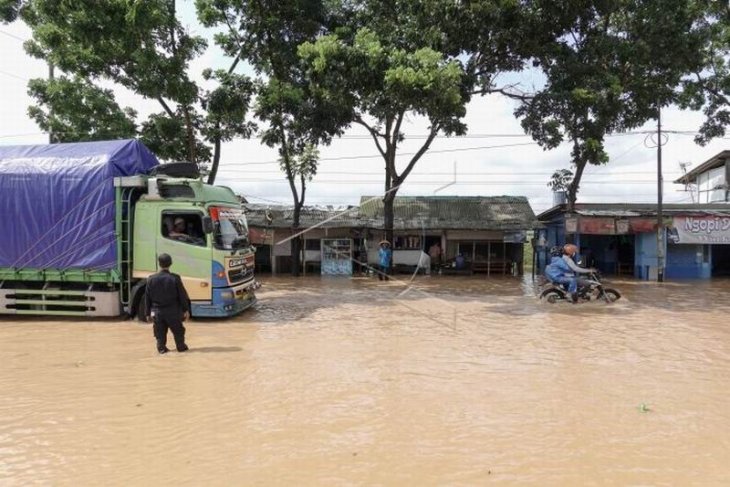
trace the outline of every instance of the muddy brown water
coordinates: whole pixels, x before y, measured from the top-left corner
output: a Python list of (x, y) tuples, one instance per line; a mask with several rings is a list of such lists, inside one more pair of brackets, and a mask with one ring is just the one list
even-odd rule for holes
[(0, 485), (618, 485), (730, 485), (730, 281), (655, 284), (625, 281), (615, 283), (626, 297), (615, 304), (539, 304), (529, 280), (420, 277), (410, 286), (365, 279), (308, 279), (266, 278), (256, 308), (233, 320), (189, 323), (190, 353), (156, 356), (150, 327), (126, 320), (90, 321), (0, 318)]

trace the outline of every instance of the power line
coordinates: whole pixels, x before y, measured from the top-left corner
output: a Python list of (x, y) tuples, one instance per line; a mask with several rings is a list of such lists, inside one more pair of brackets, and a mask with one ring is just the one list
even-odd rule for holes
[(1, 70), (0, 69), (0, 74), (3, 74), (10, 77), (15, 78), (22, 81), (31, 81), (27, 78), (26, 78)]
[(17, 40), (21, 42), (26, 42), (24, 41), (28, 40), (21, 37), (1, 29), (0, 30), (0, 34), (2, 34), (6, 36)]
[[(517, 171), (495, 172), (488, 171), (470, 172), (458, 172), (457, 176), (551, 176), (554, 171), (550, 170), (549, 171), (527, 172)], [(383, 172), (371, 171), (368, 172), (362, 171), (355, 172), (351, 171), (318, 171), (316, 176), (325, 175), (367, 176), (380, 176), (384, 174)], [(651, 171), (620, 171), (618, 172), (598, 172), (592, 173), (588, 176), (605, 176), (628, 175), (654, 175), (655, 173)], [(453, 172), (430, 172), (426, 173), (416, 172), (412, 172), (409, 177), (420, 176), (449, 176), (453, 177)], [(281, 175), (281, 172), (273, 170), (245, 170), (245, 174)], [(219, 174), (234, 171), (239, 174), (243, 171), (240, 170), (228, 170), (224, 168), (219, 168)], [(680, 172), (675, 175), (681, 176)]]
[[(502, 186), (506, 185), (513, 186), (542, 186), (546, 185), (545, 181), (458, 181), (451, 184), (457, 185), (465, 185)], [(309, 184), (327, 184), (366, 185), (382, 185), (384, 181), (352, 180), (316, 180)], [(616, 180), (605, 180), (603, 181), (582, 181), (581, 184), (598, 184), (602, 185), (611, 184), (628, 184), (632, 185), (649, 184), (654, 185), (657, 181), (645, 180), (630, 180), (626, 181)], [(263, 183), (288, 184), (287, 179), (265, 179), (243, 178), (224, 178), (225, 182), (248, 183)], [(442, 184), (444, 181), (418, 181), (408, 180), (406, 184), (413, 185), (429, 185)]]

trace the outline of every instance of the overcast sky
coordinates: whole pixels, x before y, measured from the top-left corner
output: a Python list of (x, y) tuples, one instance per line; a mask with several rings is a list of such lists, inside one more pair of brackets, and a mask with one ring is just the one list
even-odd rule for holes
[[(399, 195), (469, 195), (478, 196), (501, 195), (527, 196), (536, 212), (550, 208), (553, 196), (546, 184), (554, 170), (569, 167), (569, 145), (551, 151), (545, 151), (531, 141), (513, 115), (516, 102), (494, 95), (475, 99), (469, 104), (466, 120), (470, 134), (462, 138), (437, 138), (399, 191)], [(307, 190), (307, 204), (335, 205), (356, 204), (361, 195), (382, 194), (384, 165), (373, 143), (363, 131), (353, 127), (345, 136), (322, 148), (319, 172)], [(611, 136), (606, 142), (611, 161), (603, 167), (590, 166), (586, 171), (579, 195), (579, 202), (656, 202), (656, 150), (645, 146), (645, 134)], [(0, 81), (3, 115), (0, 119), (0, 144), (6, 145), (47, 143), (47, 137), (26, 114), (31, 101), (26, 92), (27, 79), (48, 75), (44, 62), (28, 57), (23, 51), (22, 40), (29, 38), (30, 32), (21, 22), (12, 25), (0, 26)], [(237, 140), (223, 145), (218, 183), (228, 185), (254, 202), (288, 204), (292, 199), (286, 181), (279, 170), (275, 151), (262, 146), (259, 139)], [(680, 162), (688, 162), (693, 168), (728, 146), (725, 140), (717, 140), (703, 148), (694, 144), (692, 136), (670, 134), (664, 149), (665, 202), (690, 202), (690, 194), (670, 182), (681, 175)], [(670, 131), (696, 131), (704, 118), (698, 113), (669, 109), (663, 113), (663, 126)], [(400, 149), (403, 154), (414, 152), (422, 144), (427, 125), (423, 120), (411, 119), (403, 124), (408, 138)], [(119, 105), (135, 107), (141, 117), (160, 110), (155, 102), (144, 100), (123, 89), (115, 89)], [(199, 73), (206, 67), (226, 67), (226, 60), (211, 41), (208, 51), (193, 64), (192, 72)], [(188, 3), (184, 12), (188, 23), (195, 26), (194, 15)], [(196, 32), (209, 38), (210, 31), (195, 27)], [(641, 130), (654, 130), (657, 124), (649, 123)], [(406, 164), (407, 156), (402, 156), (402, 164)], [(530, 78), (522, 80), (529, 85)]]

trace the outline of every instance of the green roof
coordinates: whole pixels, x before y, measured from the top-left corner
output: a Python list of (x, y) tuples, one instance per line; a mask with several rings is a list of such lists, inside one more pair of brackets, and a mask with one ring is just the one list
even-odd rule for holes
[[(440, 230), (447, 229), (490, 230), (507, 231), (530, 230), (540, 226), (526, 197), (503, 196), (491, 197), (430, 196), (408, 197), (396, 197), (394, 210), (395, 214), (394, 228), (403, 230), (418, 229)], [(365, 228), (380, 229), (384, 227), (382, 197), (362, 196), (360, 208), (354, 207), (348, 209), (320, 208), (307, 207), (303, 209), (300, 218), (300, 226), (305, 227), (324, 222), (321, 226), (332, 228)], [(265, 207), (261, 205), (247, 205), (247, 217), (251, 226), (284, 228), (291, 226), (293, 209), (285, 207)], [(267, 212), (273, 218), (270, 223), (265, 217)]]
[[(526, 197), (504, 196), (483, 197), (479, 196), (404, 196), (395, 198), (394, 207), (395, 218), (394, 229), (461, 229), (484, 230), (529, 230), (540, 226)], [(361, 200), (360, 213), (362, 217), (382, 221), (384, 209), (382, 198), (363, 196)]]

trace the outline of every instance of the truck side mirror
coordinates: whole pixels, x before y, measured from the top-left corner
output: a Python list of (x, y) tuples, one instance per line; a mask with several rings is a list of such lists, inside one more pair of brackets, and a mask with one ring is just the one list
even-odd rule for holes
[(209, 216), (204, 216), (202, 221), (203, 225), (203, 229), (204, 233), (208, 234), (213, 233), (214, 229), (213, 219)]

